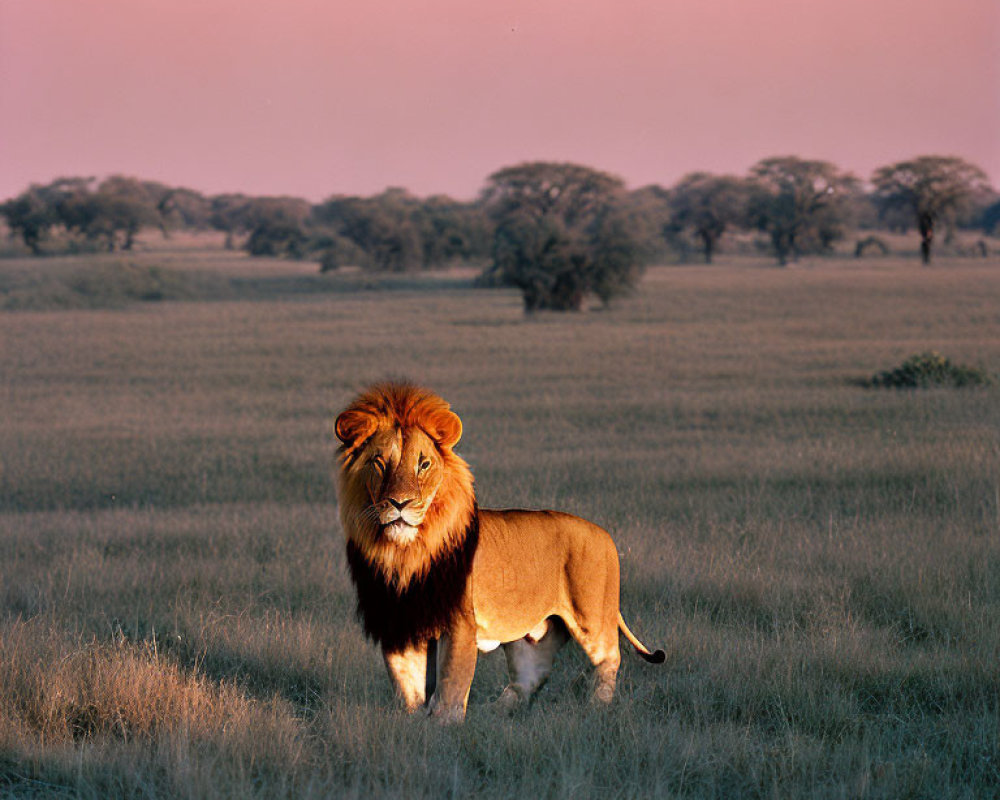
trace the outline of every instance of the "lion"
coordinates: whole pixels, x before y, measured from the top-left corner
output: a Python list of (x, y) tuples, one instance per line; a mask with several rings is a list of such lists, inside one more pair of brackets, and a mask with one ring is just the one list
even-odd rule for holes
[(408, 711), (421, 709), (448, 722), (464, 719), (478, 654), (503, 646), (510, 679), (498, 702), (509, 710), (529, 700), (547, 679), (556, 653), (571, 637), (579, 643), (596, 671), (593, 700), (604, 705), (612, 701), (620, 660), (619, 631), (642, 657), (653, 664), (665, 661), (663, 650), (649, 651), (628, 628), (619, 610), (620, 571), (617, 552), (610, 535), (599, 526), (570, 514), (553, 511), (479, 509), (469, 465), (453, 451), (462, 434), (462, 423), (446, 401), (429, 391), (407, 383), (383, 383), (361, 394), (335, 419), (335, 433), (339, 440), (338, 499), (350, 574), (357, 591), (357, 612), (367, 636), (381, 647), (391, 682)]

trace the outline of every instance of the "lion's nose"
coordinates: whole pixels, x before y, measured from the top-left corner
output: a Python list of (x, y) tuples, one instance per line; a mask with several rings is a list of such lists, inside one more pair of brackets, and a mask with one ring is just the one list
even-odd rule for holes
[(408, 505), (411, 501), (410, 499), (406, 499), (401, 501), (396, 500), (392, 498), (388, 498), (390, 503), (398, 510), (401, 510)]

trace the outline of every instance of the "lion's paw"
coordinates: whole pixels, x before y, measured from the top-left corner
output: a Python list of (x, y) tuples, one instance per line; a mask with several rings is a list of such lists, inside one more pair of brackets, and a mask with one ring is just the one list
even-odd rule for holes
[(522, 692), (512, 685), (508, 685), (494, 703), (494, 708), (501, 714), (511, 715), (526, 704), (526, 698)]

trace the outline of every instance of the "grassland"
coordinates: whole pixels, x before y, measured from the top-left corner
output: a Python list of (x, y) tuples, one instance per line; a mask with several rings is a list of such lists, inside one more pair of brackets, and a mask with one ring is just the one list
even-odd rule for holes
[[(171, 302), (114, 301), (115, 309), (23, 310), (0, 314), (4, 412), (0, 427), (0, 794), (16, 796), (149, 797), (990, 797), (1000, 785), (1000, 389), (881, 391), (863, 388), (860, 381), (926, 349), (1000, 373), (1000, 263), (944, 258), (930, 270), (904, 260), (819, 260), (783, 270), (753, 259), (650, 271), (637, 294), (608, 311), (525, 319), (515, 293), (471, 289), (463, 274), (390, 282), (312, 273), (311, 266), (178, 249), (130, 256), (133, 270), (157, 268), (187, 288)], [(465, 726), (443, 729), (395, 711), (381, 661), (356, 624), (331, 485), (332, 417), (366, 382), (405, 375), (449, 397), (466, 424), (460, 450), (473, 466), (482, 504), (557, 507), (588, 517), (611, 529), (622, 552), (625, 617), (646, 642), (668, 648), (667, 664), (655, 668), (625, 654), (616, 703), (605, 713), (588, 707), (585, 659), (568, 647), (535, 707), (509, 720), (490, 709), (505, 680), (501, 655), (482, 656)], [(31, 303), (64, 275), (115, 268), (105, 257), (0, 261), (0, 277)]]

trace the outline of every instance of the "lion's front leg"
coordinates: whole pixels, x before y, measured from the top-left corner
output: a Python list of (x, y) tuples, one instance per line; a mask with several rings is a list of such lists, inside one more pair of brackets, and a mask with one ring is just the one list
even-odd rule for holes
[(428, 704), (429, 714), (445, 722), (461, 722), (464, 718), (477, 660), (477, 650), (474, 629), (464, 625), (455, 627), (438, 641), (437, 668), (437, 686)]
[(407, 710), (413, 712), (425, 705), (427, 699), (435, 691), (436, 679), (437, 640), (430, 640), (401, 650), (383, 651), (384, 660), (391, 680), (397, 693), (402, 699)]

